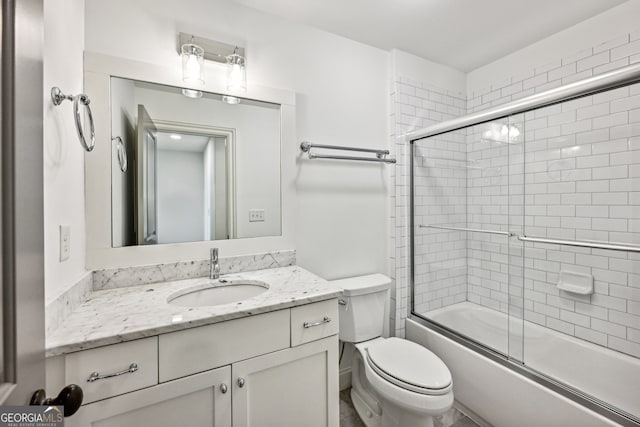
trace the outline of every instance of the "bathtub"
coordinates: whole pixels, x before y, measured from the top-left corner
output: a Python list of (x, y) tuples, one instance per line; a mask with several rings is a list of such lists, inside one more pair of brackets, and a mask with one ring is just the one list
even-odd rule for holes
[[(436, 322), (503, 353), (507, 353), (509, 342), (507, 336), (509, 331), (511, 338), (511, 356), (524, 362), (529, 369), (537, 371), (640, 418), (640, 360), (532, 323), (509, 318), (503, 313), (468, 302), (464, 302), (430, 312), (427, 317)], [(448, 365), (454, 378), (454, 394), (458, 402), (478, 417), (494, 426), (598, 426), (618, 424), (546, 387), (420, 324), (420, 319), (407, 320), (406, 330), (407, 338), (431, 349)]]

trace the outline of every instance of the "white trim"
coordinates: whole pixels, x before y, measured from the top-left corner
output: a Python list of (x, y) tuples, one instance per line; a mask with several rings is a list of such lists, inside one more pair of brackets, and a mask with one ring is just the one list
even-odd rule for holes
[(281, 236), (253, 238), (111, 248), (111, 155), (110, 150), (111, 127), (110, 88), (112, 76), (180, 87), (186, 87), (221, 94), (228, 93), (224, 82), (209, 81), (202, 87), (184, 85), (177, 55), (176, 67), (170, 68), (93, 53), (85, 52), (85, 91), (90, 98), (96, 127), (96, 145), (93, 151), (85, 154), (85, 167), (87, 239), (86, 268), (90, 270), (141, 265), (168, 263), (187, 260), (207, 259), (209, 248), (216, 245), (224, 257), (295, 249), (295, 177), (297, 153), (295, 111), (295, 92), (250, 85), (244, 97), (270, 103), (281, 104)]
[[(176, 54), (176, 67), (168, 67), (86, 51), (84, 55), (84, 72), (100, 73), (107, 74), (111, 76), (148, 82), (182, 88), (186, 88), (224, 95), (238, 96), (238, 94), (227, 91), (226, 81), (218, 81), (208, 78), (204, 85), (187, 84), (182, 79), (182, 72), (180, 56)], [(296, 93), (291, 91), (249, 84), (246, 93), (242, 94), (242, 98), (252, 99), (269, 103), (295, 105)], [(91, 94), (87, 93), (92, 101)]]

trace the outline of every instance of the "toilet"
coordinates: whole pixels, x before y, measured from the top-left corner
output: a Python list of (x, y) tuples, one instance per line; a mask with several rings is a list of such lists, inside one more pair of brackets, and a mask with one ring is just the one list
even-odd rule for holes
[(429, 350), (413, 342), (395, 337), (383, 338), (384, 325), (387, 318), (391, 279), (381, 273), (338, 280), (331, 282), (345, 290), (339, 301), (339, 339), (354, 344), (356, 349), (352, 362), (352, 383), (351, 396), (356, 411), (367, 427), (433, 427), (433, 417), (449, 410), (453, 404), (452, 378), (449, 370), (442, 360)]

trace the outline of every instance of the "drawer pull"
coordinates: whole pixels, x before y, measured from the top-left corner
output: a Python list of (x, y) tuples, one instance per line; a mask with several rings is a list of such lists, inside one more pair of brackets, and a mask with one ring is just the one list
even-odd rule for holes
[(311, 323), (309, 322), (304, 322), (303, 325), (304, 328), (309, 328), (321, 325), (327, 323), (331, 322), (331, 320), (330, 318), (325, 316), (321, 321)]
[(127, 369), (114, 373), (101, 375), (97, 372), (92, 372), (86, 382), (94, 382), (98, 380), (103, 379), (114, 377), (130, 373), (135, 373), (138, 369), (138, 365), (135, 363), (131, 363)]

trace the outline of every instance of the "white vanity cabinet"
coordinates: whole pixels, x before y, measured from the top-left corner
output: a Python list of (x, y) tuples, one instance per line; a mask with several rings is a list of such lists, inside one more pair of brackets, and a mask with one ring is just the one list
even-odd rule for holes
[(316, 341), (232, 364), (233, 390), (233, 427), (300, 426), (309, 427), (339, 426), (338, 378), (337, 335)]
[(224, 390), (231, 377), (231, 366), (224, 367), (161, 384), (126, 394), (110, 398), (83, 406), (73, 417), (65, 419), (65, 425), (69, 427), (132, 427), (155, 426), (204, 427), (232, 427), (231, 400), (231, 393), (229, 389)]
[[(50, 358), (47, 362), (47, 389), (54, 390), (70, 379), (85, 389), (88, 399), (75, 415), (65, 420), (67, 427), (137, 427), (149, 425), (161, 427), (219, 427), (288, 427), (339, 427), (338, 370), (338, 319), (337, 298), (329, 300), (184, 330)], [(93, 371), (102, 375), (125, 371), (120, 375), (87, 382)], [(139, 367), (133, 373), (126, 370), (134, 363)]]

